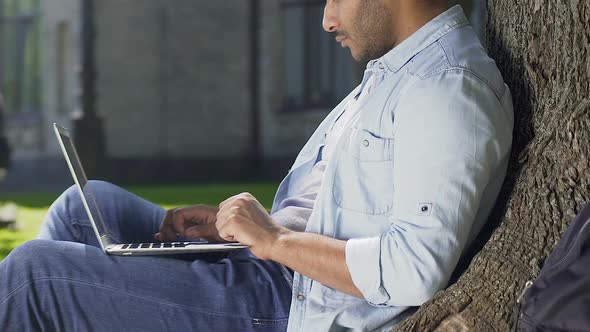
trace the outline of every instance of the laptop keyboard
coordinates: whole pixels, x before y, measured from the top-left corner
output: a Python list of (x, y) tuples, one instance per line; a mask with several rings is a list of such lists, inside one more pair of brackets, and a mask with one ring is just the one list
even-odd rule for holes
[(208, 243), (203, 241), (204, 242), (175, 242), (153, 243), (138, 243), (126, 244), (122, 245), (121, 249), (139, 249), (162, 248), (184, 248), (190, 245), (203, 244)]

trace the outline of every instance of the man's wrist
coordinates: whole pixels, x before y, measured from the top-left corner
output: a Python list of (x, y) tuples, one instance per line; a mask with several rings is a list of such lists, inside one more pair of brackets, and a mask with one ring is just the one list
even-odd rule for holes
[(280, 262), (281, 258), (286, 247), (287, 242), (290, 236), (294, 231), (282, 226), (277, 225), (278, 229), (270, 246), (269, 255), (268, 259), (273, 261)]

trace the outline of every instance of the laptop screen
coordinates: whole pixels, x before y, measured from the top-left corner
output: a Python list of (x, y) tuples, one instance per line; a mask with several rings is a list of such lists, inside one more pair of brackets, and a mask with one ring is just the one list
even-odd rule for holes
[(69, 162), (71, 172), (77, 181), (83, 194), (82, 199), (86, 201), (87, 211), (91, 220), (95, 226), (97, 230), (103, 245), (111, 244), (110, 234), (98, 207), (92, 186), (94, 182), (89, 182), (83, 168), (78, 154), (69, 132), (61, 127), (56, 126), (56, 130), (63, 145), (65, 156)]

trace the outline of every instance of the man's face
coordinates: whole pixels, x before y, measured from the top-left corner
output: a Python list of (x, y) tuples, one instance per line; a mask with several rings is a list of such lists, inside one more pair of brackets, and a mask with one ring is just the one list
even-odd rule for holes
[(327, 0), (324, 12), (323, 26), (326, 31), (336, 34), (336, 40), (341, 43), (342, 47), (349, 47), (351, 51), (353, 58), (358, 61), (366, 61), (378, 58), (388, 52), (394, 45), (393, 39), (391, 35), (391, 30), (393, 19), (383, 0)]

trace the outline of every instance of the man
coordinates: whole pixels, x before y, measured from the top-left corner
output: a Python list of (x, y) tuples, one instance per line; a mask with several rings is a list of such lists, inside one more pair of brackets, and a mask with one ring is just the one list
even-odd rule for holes
[(439, 0), (327, 0), (323, 25), (358, 60), (370, 59), (362, 83), (331, 112), (303, 148), (286, 178), (280, 184), (270, 216), (252, 195), (245, 193), (228, 198), (217, 207), (196, 206), (166, 211), (112, 185), (94, 182), (98, 203), (108, 211), (105, 217), (123, 241), (147, 241), (153, 235), (162, 241), (175, 239), (176, 235), (242, 242), (251, 248), (218, 260), (187, 260), (156, 257), (123, 258), (107, 256), (98, 250), (76, 192), (70, 189), (52, 205), (41, 233), (40, 238), (15, 250), (0, 266), (0, 321), (5, 327), (86, 330), (167, 330), (185, 328), (196, 330), (382, 331), (387, 330), (445, 286), (463, 250), (479, 232), (494, 203), (505, 174), (510, 147), (513, 121), (510, 93), (493, 61), (488, 58), (459, 6), (448, 9), (447, 2)]

